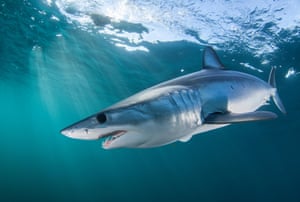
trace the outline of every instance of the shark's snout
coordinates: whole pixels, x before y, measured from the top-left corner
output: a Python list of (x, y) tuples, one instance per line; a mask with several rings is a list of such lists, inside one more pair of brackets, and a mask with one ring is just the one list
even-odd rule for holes
[(60, 133), (67, 137), (75, 139), (90, 140), (96, 140), (100, 138), (100, 135), (94, 134), (95, 133), (91, 130), (87, 128), (73, 129), (69, 128), (71, 129), (66, 128), (66, 129), (61, 130)]
[(106, 120), (106, 116), (101, 114), (100, 115), (94, 116), (89, 117), (85, 119), (67, 127), (61, 130), (60, 133), (68, 137), (75, 139), (92, 140), (96, 140), (102, 137), (104, 135), (102, 134), (107, 134), (112, 131), (107, 131), (103, 125), (103, 124)]
[(110, 128), (82, 128), (78, 127), (75, 125), (76, 126), (71, 126), (67, 128), (61, 130), (60, 133), (67, 137), (75, 139), (86, 140), (94, 140), (103, 139), (102, 146), (103, 148), (108, 149), (109, 149), (115, 140), (127, 133), (127, 130)]
[(59, 132), (65, 136), (70, 137), (70, 134), (68, 130), (64, 129), (63, 129)]

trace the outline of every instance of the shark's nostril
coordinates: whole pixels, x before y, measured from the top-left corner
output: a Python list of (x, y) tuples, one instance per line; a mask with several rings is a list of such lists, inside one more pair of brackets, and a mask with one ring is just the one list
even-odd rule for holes
[(101, 114), (98, 114), (96, 118), (97, 118), (97, 121), (101, 124), (105, 123), (107, 120), (106, 115), (103, 113), (99, 113)]

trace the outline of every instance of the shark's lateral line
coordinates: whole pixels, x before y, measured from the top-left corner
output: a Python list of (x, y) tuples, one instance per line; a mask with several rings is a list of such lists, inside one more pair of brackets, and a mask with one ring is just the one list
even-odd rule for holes
[(264, 111), (257, 111), (257, 109), (268, 102), (271, 96), (274, 102), (281, 112), (286, 113), (285, 109), (278, 95), (275, 83), (275, 68), (271, 70), (268, 83), (254, 76), (240, 72), (225, 70), (216, 53), (210, 46), (204, 49), (203, 60), (203, 70), (167, 81), (140, 92), (102, 111), (68, 127), (62, 130), (61, 133), (69, 137), (78, 139), (95, 140), (104, 137), (103, 148), (107, 149), (124, 147), (131, 148), (142, 148), (162, 146), (179, 140), (185, 142), (189, 140), (194, 135), (235, 123), (252, 121), (273, 119), (278, 116), (272, 112)]

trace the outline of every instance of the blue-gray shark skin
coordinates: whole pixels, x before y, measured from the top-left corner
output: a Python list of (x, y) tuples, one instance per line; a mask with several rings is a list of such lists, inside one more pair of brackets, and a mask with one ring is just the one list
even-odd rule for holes
[(144, 148), (155, 147), (165, 145), (179, 140), (185, 142), (189, 140), (195, 135), (232, 124), (242, 122), (273, 119), (277, 117), (276, 113), (265, 111), (257, 111), (259, 108), (267, 103), (272, 96), (274, 102), (281, 112), (286, 113), (285, 109), (278, 95), (275, 83), (275, 69), (272, 68), (268, 83), (256, 77), (242, 72), (225, 70), (216, 53), (210, 46), (204, 49), (203, 58), (203, 67), (201, 71), (190, 74), (167, 81), (140, 92), (124, 100), (62, 130), (61, 133), (72, 138), (87, 140), (96, 140), (102, 138), (104, 139), (102, 145), (104, 149), (121, 148)]

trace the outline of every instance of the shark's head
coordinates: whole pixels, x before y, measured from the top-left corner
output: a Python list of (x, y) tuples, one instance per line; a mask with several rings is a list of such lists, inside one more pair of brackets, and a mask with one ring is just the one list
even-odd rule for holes
[[(145, 142), (149, 142), (149, 138), (151, 138), (151, 136), (145, 134), (147, 125), (151, 126), (149, 119), (146, 114), (142, 113), (135, 108), (129, 109), (125, 109), (107, 110), (99, 113), (79, 122), (72, 125), (62, 130), (61, 133), (69, 137), (77, 139), (96, 140), (102, 138), (104, 139), (102, 146), (103, 148), (107, 149), (125, 147), (144, 147), (142, 146)], [(146, 127), (140, 127), (141, 125)], [(139, 130), (143, 129), (143, 131)]]

